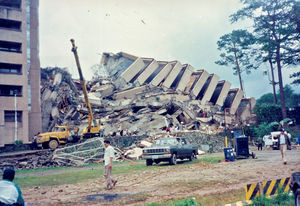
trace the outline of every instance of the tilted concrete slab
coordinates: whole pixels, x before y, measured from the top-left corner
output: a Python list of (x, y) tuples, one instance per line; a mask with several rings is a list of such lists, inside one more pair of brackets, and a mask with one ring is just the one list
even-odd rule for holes
[(187, 65), (187, 66), (180, 80), (176, 89), (178, 91), (183, 92), (189, 82), (189, 81), (194, 69), (191, 65)]
[(147, 88), (147, 87), (145, 84), (144, 86), (136, 87), (134, 87), (134, 88), (119, 92), (114, 94), (114, 99), (129, 98), (134, 96), (138, 93), (145, 91)]
[(159, 66), (158, 62), (155, 60), (153, 60), (146, 68), (139, 76), (137, 79), (138, 83), (141, 85), (145, 83), (145, 82), (150, 76)]
[(139, 73), (139, 72), (144, 66), (145, 65), (143, 60), (142, 58), (138, 58), (121, 74), (121, 78), (123, 78), (127, 83), (131, 81), (135, 76), (135, 75)]
[(193, 98), (196, 98), (204, 85), (207, 80), (209, 76), (209, 73), (207, 71), (203, 70), (201, 71), (201, 75), (200, 77), (196, 83), (190, 94), (191, 94)]
[(219, 80), (219, 78), (216, 74), (212, 74), (210, 75), (211, 79), (205, 91), (204, 95), (201, 100), (201, 104), (204, 105), (210, 100), (217, 85)]
[(154, 78), (150, 83), (151, 84), (155, 86), (158, 86), (168, 75), (173, 67), (174, 62), (169, 62), (171, 63), (166, 64)]
[(240, 89), (235, 89), (236, 93), (234, 98), (231, 104), (230, 109), (230, 114), (235, 114), (237, 110), (237, 108), (238, 108), (241, 101), (244, 96), (244, 92)]
[(226, 98), (231, 86), (231, 83), (227, 81), (224, 81), (221, 91), (219, 94), (218, 98), (215, 104), (219, 106), (223, 106), (224, 103)]
[(201, 74), (201, 73), (196, 72), (198, 73), (193, 72), (188, 83), (187, 83), (186, 87), (184, 91), (185, 94), (190, 94), (192, 89), (194, 88), (195, 84), (198, 80)]
[(170, 88), (172, 84), (175, 80), (182, 68), (182, 66), (180, 62), (176, 61), (175, 65), (174, 66), (167, 77), (162, 85), (167, 88)]

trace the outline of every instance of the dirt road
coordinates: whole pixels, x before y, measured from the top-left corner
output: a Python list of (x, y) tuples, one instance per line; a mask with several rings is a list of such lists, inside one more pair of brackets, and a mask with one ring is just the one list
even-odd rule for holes
[[(183, 164), (183, 166), (178, 167), (162, 165), (153, 165), (160, 168), (156, 170), (152, 170), (140, 171), (136, 173), (112, 175), (119, 180), (116, 188), (111, 191), (104, 190), (104, 178), (99, 173), (99, 179), (93, 180), (86, 183), (81, 183), (48, 187), (23, 189), (23, 195), (25, 200), (31, 205), (123, 205), (121, 204), (130, 205), (169, 200), (174, 198), (204, 195), (244, 188), (245, 184), (291, 176), (294, 171), (300, 171), (300, 149), (287, 152), (288, 165), (282, 165), (280, 152), (271, 150), (256, 152), (258, 159), (246, 159), (228, 163), (224, 162), (213, 164), (209, 164), (201, 162), (190, 164)], [(107, 200), (115, 199), (112, 201)], [(132, 201), (133, 198), (136, 202)]]

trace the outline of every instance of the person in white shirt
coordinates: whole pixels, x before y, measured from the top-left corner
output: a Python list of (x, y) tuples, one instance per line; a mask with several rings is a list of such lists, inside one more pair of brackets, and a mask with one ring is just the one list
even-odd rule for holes
[(275, 137), (274, 138), (274, 139), (278, 139), (278, 143), (280, 147), (281, 154), (282, 156), (283, 164), (287, 164), (286, 157), (287, 144), (289, 143), (289, 137), (288, 135), (284, 133), (284, 129), (281, 129), (281, 131), (279, 135)]
[(105, 164), (104, 172), (104, 176), (106, 180), (106, 189), (109, 190), (110, 190), (116, 185), (117, 181), (118, 180), (114, 180), (111, 176), (112, 170), (112, 164), (114, 156), (115, 150), (114, 152), (114, 148), (110, 145), (110, 141), (108, 140), (104, 140), (105, 150), (104, 158), (97, 162), (100, 163), (104, 162)]
[(15, 172), (12, 168), (8, 168), (4, 170), (3, 175), (3, 180), (0, 181), (0, 205), (9, 205), (24, 206), (25, 203), (24, 202), (20, 188), (14, 183), (13, 182), (15, 174)]

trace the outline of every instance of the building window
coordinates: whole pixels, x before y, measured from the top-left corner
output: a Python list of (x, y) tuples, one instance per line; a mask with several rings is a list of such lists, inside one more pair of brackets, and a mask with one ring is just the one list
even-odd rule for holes
[(5, 19), (0, 19), (0, 28), (8, 29), (13, 30), (21, 31), (21, 21), (17, 21)]
[(20, 9), (21, 7), (21, 0), (0, 0), (0, 6), (5, 7)]
[(20, 43), (14, 42), (4, 41), (0, 41), (0, 51), (13, 52), (21, 53), (22, 52), (21, 50), (22, 44)]
[(16, 96), (20, 96), (18, 97), (22, 96), (22, 86), (5, 85), (0, 85), (0, 96), (14, 96), (16, 93)]
[[(5, 116), (4, 118), (5, 122), (15, 122), (15, 111), (4, 111), (4, 116)], [(17, 111), (17, 120), (18, 122), (22, 122), (22, 111)]]
[(20, 64), (12, 64), (4, 63), (0, 63), (0, 73), (9, 74), (22, 74), (22, 65)]

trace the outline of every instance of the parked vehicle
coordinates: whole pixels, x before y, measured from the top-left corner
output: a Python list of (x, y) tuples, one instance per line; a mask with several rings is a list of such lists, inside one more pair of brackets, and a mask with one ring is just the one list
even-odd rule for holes
[(178, 164), (177, 163), (177, 159), (188, 159), (191, 161), (195, 159), (196, 159), (198, 152), (198, 146), (194, 144), (191, 144), (189, 140), (185, 138), (177, 137), (170, 137), (168, 138), (161, 138), (157, 140), (156, 140), (155, 144), (150, 147), (143, 149), (143, 153), (142, 158), (146, 160), (146, 166), (150, 166), (154, 163), (158, 164), (161, 162), (168, 162), (172, 165)]
[(68, 139), (71, 135), (71, 133), (69, 130), (68, 126), (56, 126), (55, 129), (57, 131), (51, 132), (47, 132), (38, 134), (35, 138), (34, 141), (37, 145), (38, 147), (42, 146), (44, 148), (48, 148), (55, 149), (57, 148), (59, 144), (66, 144), (68, 140)]

